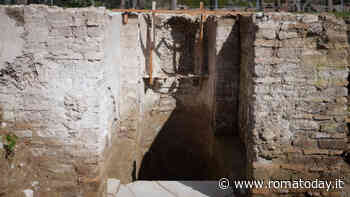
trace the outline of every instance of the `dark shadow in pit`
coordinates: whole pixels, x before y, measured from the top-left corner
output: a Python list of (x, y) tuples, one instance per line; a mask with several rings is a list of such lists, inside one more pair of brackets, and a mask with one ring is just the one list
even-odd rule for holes
[[(245, 177), (245, 166), (246, 162), (245, 155), (245, 147), (241, 142), (239, 136), (215, 136), (210, 117), (210, 112), (203, 107), (189, 107), (185, 105), (181, 99), (177, 99), (176, 107), (157, 135), (148, 151), (143, 157), (137, 180), (218, 180), (223, 177), (234, 179), (241, 179)], [(180, 82), (180, 86), (184, 86), (191, 79), (184, 79), (185, 81)], [(179, 95), (174, 95), (175, 98)]]
[(154, 141), (153, 142), (148, 152), (144, 156), (139, 173), (139, 180), (205, 180), (210, 179), (213, 169), (215, 168), (211, 151), (211, 147), (213, 147), (214, 139), (213, 133), (208, 124), (208, 119), (200, 112), (189, 111), (177, 107), (166, 122)]
[[(216, 58), (216, 63), (215, 68), (217, 73), (216, 86), (216, 106), (215, 131), (216, 135), (227, 135), (231, 136), (234, 135), (238, 135), (238, 112), (239, 102), (240, 67), (240, 36), (239, 23), (237, 20), (237, 16), (227, 16), (219, 18), (222, 22), (220, 24), (224, 30), (228, 28), (233, 24), (232, 28), (230, 32), (222, 44), (219, 36), (217, 41), (221, 48), (218, 52)], [(224, 32), (220, 32), (223, 34)]]
[[(176, 92), (171, 93), (171, 96), (176, 99), (176, 107), (171, 114), (158, 133), (151, 145), (147, 153), (144, 155), (138, 175), (138, 180), (218, 180), (223, 177), (234, 179), (239, 179), (245, 177), (245, 168), (246, 162), (245, 155), (245, 149), (238, 136), (232, 134), (237, 132), (231, 132), (231, 135), (219, 136), (215, 136), (213, 125), (213, 111), (201, 103), (199, 97), (203, 88), (209, 83), (207, 78), (200, 78), (192, 77), (179, 79)], [(195, 42), (194, 38), (185, 38), (189, 36), (195, 37), (195, 33), (188, 31), (190, 27), (198, 26), (198, 23), (179, 17), (174, 17), (169, 23), (172, 27), (172, 36), (178, 47), (172, 52), (181, 54), (179, 64), (174, 66), (175, 73), (183, 75), (194, 72), (194, 61), (196, 53), (193, 50)], [(157, 78), (153, 87), (147, 86), (147, 79), (145, 79), (146, 91), (157, 91)], [(229, 114), (236, 121), (238, 109)], [(229, 52), (218, 52), (225, 57), (228, 57)], [(228, 39), (232, 38), (234, 32), (232, 32)], [(204, 40), (212, 39), (212, 37), (208, 37)], [(202, 51), (208, 52), (210, 50), (206, 49)], [(227, 46), (222, 48), (227, 51)], [(232, 31), (238, 31), (234, 27)], [(209, 60), (203, 60), (208, 64)], [(204, 57), (209, 58), (207, 53)], [(204, 37), (208, 36), (206, 31)], [(203, 70), (210, 70), (207, 67)], [(236, 32), (237, 37), (240, 32)], [(211, 46), (203, 45), (208, 48)], [(238, 101), (238, 93), (236, 96)]]

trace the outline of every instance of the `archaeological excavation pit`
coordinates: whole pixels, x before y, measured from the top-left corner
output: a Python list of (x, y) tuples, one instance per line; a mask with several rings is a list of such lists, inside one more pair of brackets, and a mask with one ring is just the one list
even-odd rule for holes
[[(1, 152), (5, 155), (0, 160), (0, 196), (21, 196), (32, 192), (35, 197), (60, 196), (106, 197), (111, 190), (106, 187), (117, 178), (123, 184), (146, 184), (159, 180), (217, 180), (224, 177), (231, 179), (261, 179), (274, 180), (311, 179), (344, 180), (346, 185), (350, 185), (350, 169), (347, 159), (349, 144), (347, 123), (348, 109), (348, 62), (349, 44), (345, 22), (329, 15), (278, 13), (238, 13), (227, 11), (158, 11), (118, 10), (110, 11), (103, 8), (91, 8), (67, 9), (35, 5), (37, 6), (0, 6), (0, 46), (0, 122)], [(309, 191), (287, 190), (264, 191), (267, 196), (277, 195), (296, 196), (310, 195)], [(348, 187), (342, 190), (331, 191), (341, 195), (350, 193)], [(262, 191), (250, 190), (251, 196), (259, 196)], [(321, 191), (320, 196), (330, 197), (334, 194)]]
[[(128, 23), (121, 26), (121, 56), (134, 62), (135, 54), (126, 49), (133, 47), (140, 50), (139, 58), (144, 60), (132, 66), (128, 61), (124, 62), (120, 72), (127, 74), (121, 78), (121, 94), (130, 95), (133, 91), (136, 98), (132, 99), (135, 109), (125, 108), (127, 116), (121, 119), (121, 125), (124, 130), (120, 132), (134, 142), (117, 145), (115, 149), (121, 151), (125, 150), (125, 146), (132, 146), (126, 150), (140, 151), (133, 156), (125, 153), (126, 158), (111, 163), (115, 168), (116, 177), (121, 176), (127, 181), (137, 180), (216, 180), (222, 177), (244, 177), (245, 155), (244, 146), (241, 142), (238, 133), (239, 62), (240, 56), (239, 30), (236, 16), (229, 16), (220, 18), (212, 17), (202, 21), (200, 17), (161, 15), (157, 15), (153, 20), (150, 14), (128, 15)], [(139, 80), (134, 83), (130, 83), (130, 77)], [(125, 102), (130, 106), (131, 99), (126, 97)], [(155, 45), (150, 55), (153, 36)], [(130, 29), (134, 29), (134, 35), (130, 35)], [(135, 42), (135, 47), (129, 44)], [(219, 28), (220, 35), (216, 36)], [(152, 30), (152, 20), (154, 27)]]

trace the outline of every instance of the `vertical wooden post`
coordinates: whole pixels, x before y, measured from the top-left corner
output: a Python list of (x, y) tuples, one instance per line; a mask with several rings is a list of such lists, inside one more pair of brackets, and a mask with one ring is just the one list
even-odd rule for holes
[(204, 31), (203, 27), (204, 28), (203, 24), (204, 20), (204, 4), (201, 0), (200, 5), (201, 14), (201, 18), (200, 29), (201, 27), (200, 32), (200, 41), (204, 40), (203, 39), (203, 35)]
[(151, 86), (153, 83), (153, 58), (152, 60), (154, 46), (155, 42), (155, 25), (154, 27), (155, 17), (156, 3), (154, 0), (152, 3), (152, 11), (151, 34), (151, 38), (149, 54), (149, 82)]

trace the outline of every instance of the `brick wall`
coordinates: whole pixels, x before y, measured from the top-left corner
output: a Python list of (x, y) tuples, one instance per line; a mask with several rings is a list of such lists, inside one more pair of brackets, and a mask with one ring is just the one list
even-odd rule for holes
[[(349, 183), (349, 164), (345, 163), (341, 155), (347, 147), (347, 129), (345, 120), (348, 114), (347, 107), (348, 47), (346, 31), (343, 21), (331, 16), (302, 15), (270, 13), (268, 14), (257, 14), (252, 17), (243, 17), (241, 21), (242, 56), (241, 73), (241, 119), (240, 132), (245, 141), (248, 152), (249, 163), (250, 169), (248, 173), (250, 177), (258, 179), (321, 179), (329, 180), (342, 179)], [(328, 193), (324, 191), (316, 191), (323, 196), (331, 196), (336, 194)], [(349, 190), (338, 190), (337, 192), (346, 194)], [(293, 191), (289, 191), (288, 195), (293, 195)]]
[[(0, 87), (1, 129), (0, 170), (3, 175), (0, 179), (0, 194), (7, 196), (21, 196), (23, 190), (32, 190), (35, 196), (97, 196), (102, 194), (104, 189), (105, 156), (109, 147), (112, 133), (116, 127), (118, 91), (116, 87), (118, 80), (118, 73), (115, 58), (109, 56), (117, 51), (118, 41), (109, 36), (107, 32), (114, 32), (108, 28), (117, 27), (119, 20), (111, 26), (111, 21), (118, 18), (108, 16), (105, 9), (88, 8), (82, 9), (66, 9), (43, 6), (0, 6), (0, 24), (2, 31), (0, 35)], [(19, 137), (11, 158), (3, 157), (6, 150), (3, 145), (5, 136), (13, 133)]]

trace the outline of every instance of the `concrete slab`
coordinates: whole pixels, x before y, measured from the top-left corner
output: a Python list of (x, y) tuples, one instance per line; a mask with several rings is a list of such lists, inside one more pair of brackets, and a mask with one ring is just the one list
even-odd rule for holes
[(233, 192), (229, 189), (225, 190), (218, 189), (218, 181), (138, 181), (126, 185), (122, 185), (119, 191), (115, 197), (141, 197), (145, 196), (158, 197), (216, 197), (222, 197), (233, 196)]
[(114, 179), (108, 179), (107, 182), (107, 196), (110, 197), (116, 197), (114, 196), (118, 193), (120, 186), (120, 180)]
[(136, 195), (134, 195), (128, 187), (124, 185), (121, 185), (117, 194), (116, 193), (116, 197), (136, 197)]

